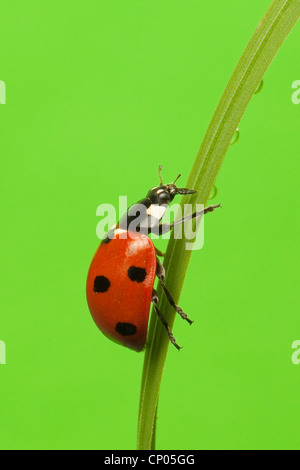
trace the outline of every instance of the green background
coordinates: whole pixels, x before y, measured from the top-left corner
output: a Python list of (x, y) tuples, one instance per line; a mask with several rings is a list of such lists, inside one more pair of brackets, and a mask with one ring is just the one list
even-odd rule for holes
[[(118, 204), (118, 195), (127, 195), (129, 204), (143, 197), (149, 188), (157, 184), (157, 166), (164, 165), (164, 179), (172, 181), (180, 171), (185, 184), (194, 159), (219, 98), (243, 50), (271, 1), (267, 0), (239, 1), (118, 0), (108, 1), (53, 0), (49, 2), (11, 0), (1, 5), (1, 45), (0, 78), (7, 83), (7, 104), (0, 107), (1, 151), (0, 337), (7, 347), (7, 365), (0, 365), (0, 448), (5, 449), (135, 449), (136, 430), (143, 356), (112, 343), (98, 331), (89, 314), (85, 298), (85, 283), (88, 267), (98, 243), (96, 208), (100, 203)], [(157, 449), (195, 449), (300, 448), (299, 427), (300, 412), (299, 405), (300, 367), (292, 364), (292, 342), (300, 339), (299, 298), (299, 128), (300, 106), (292, 105), (292, 82), (300, 79), (299, 52), (300, 30), (298, 25), (287, 40), (266, 75), (263, 91), (254, 97), (240, 125), (241, 139), (229, 149), (217, 183), (222, 210), (206, 218), (204, 249), (193, 253), (180, 304), (195, 322), (192, 327), (179, 320), (174, 324), (174, 334), (184, 349), (179, 353), (172, 347), (169, 351), (161, 388), (157, 435)]]

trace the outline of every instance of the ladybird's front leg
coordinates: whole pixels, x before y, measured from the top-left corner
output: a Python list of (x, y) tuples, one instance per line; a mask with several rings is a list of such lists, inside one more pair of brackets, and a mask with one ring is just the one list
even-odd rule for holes
[(174, 226), (181, 225), (188, 221), (198, 217), (202, 215), (204, 215), (210, 212), (214, 212), (214, 210), (221, 207), (221, 203), (216, 205), (212, 205), (207, 207), (200, 211), (196, 212), (193, 213), (177, 221), (170, 224), (159, 224), (158, 229), (158, 235), (162, 235), (168, 232), (174, 228)]
[(178, 350), (182, 349), (177, 343), (175, 337), (174, 337), (170, 328), (167, 322), (160, 311), (158, 307), (159, 298), (158, 297), (157, 293), (154, 289), (153, 292), (151, 302), (152, 302), (157, 315), (159, 319), (162, 323), (166, 330), (170, 341)]
[(158, 258), (157, 259), (157, 271), (156, 273), (159, 280), (162, 288), (166, 296), (168, 301), (170, 304), (180, 316), (190, 324), (194, 323), (193, 322), (193, 321), (189, 319), (187, 315), (175, 302), (172, 296), (168, 290), (164, 282), (165, 276), (165, 270), (162, 264)]

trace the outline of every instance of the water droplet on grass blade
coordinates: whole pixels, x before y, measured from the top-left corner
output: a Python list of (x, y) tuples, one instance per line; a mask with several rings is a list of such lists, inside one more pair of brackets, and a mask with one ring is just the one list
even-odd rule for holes
[(212, 200), (213, 199), (217, 196), (218, 190), (217, 186), (215, 185), (214, 185), (211, 192), (210, 196), (208, 200)]
[(256, 94), (260, 93), (263, 88), (264, 84), (264, 80), (262, 79), (255, 92), (253, 93)]
[(233, 145), (239, 140), (240, 136), (240, 132), (238, 128), (237, 128), (231, 140), (230, 145)]

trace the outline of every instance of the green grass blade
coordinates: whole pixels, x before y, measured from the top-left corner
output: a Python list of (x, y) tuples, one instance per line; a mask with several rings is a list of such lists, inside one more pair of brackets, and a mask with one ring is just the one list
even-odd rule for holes
[[(197, 190), (197, 196), (184, 197), (184, 203), (206, 203), (208, 199), (227, 150), (236, 129), (252, 97), (264, 76), (266, 71), (286, 38), (300, 17), (300, 0), (275, 0), (269, 8), (250, 41), (237, 66), (221, 98), (198, 153), (186, 186)], [(157, 321), (156, 316), (152, 313), (149, 327), (148, 344), (145, 355), (140, 402), (140, 409), (138, 427), (138, 449), (151, 449), (155, 427), (156, 408), (163, 369), (169, 344), (168, 338), (161, 324)], [(185, 249), (185, 241), (171, 238), (168, 246), (166, 259), (164, 264), (167, 271), (166, 284), (178, 303), (191, 253)], [(175, 315), (173, 310), (162, 296), (160, 307), (171, 328)]]

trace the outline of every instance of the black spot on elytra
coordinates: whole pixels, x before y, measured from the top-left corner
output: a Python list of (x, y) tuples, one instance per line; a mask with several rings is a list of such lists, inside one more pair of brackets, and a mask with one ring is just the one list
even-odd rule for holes
[(94, 281), (94, 285), (93, 289), (95, 293), (102, 293), (107, 292), (110, 286), (110, 282), (108, 278), (104, 276), (97, 276)]
[(137, 330), (137, 327), (133, 324), (129, 323), (125, 323), (119, 322), (118, 324), (117, 322), (115, 329), (119, 334), (123, 336), (127, 336), (136, 334)]
[(135, 281), (139, 283), (143, 282), (145, 279), (147, 274), (146, 269), (138, 267), (132, 266), (128, 269), (128, 277), (133, 281)]

